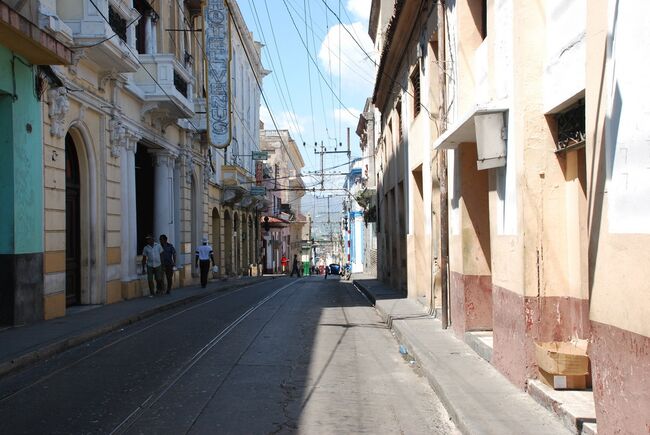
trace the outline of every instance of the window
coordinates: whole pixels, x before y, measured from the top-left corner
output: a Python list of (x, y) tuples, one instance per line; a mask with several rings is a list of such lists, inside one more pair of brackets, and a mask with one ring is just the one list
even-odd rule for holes
[(468, 2), (470, 10), (474, 23), (476, 27), (476, 31), (481, 35), (481, 39), (483, 40), (487, 37), (488, 23), (488, 4), (487, 0), (470, 0)]
[(413, 104), (413, 116), (414, 118), (418, 116), (420, 112), (421, 107), (420, 92), (420, 73), (419, 66), (416, 66), (410, 78), (412, 90)]
[(125, 19), (109, 4), (109, 23), (111, 28), (120, 39), (125, 42), (127, 41), (127, 23)]
[(488, 18), (487, 7), (487, 0), (482, 0), (481, 5), (481, 36), (483, 40), (487, 37)]
[(140, 13), (141, 17), (135, 27), (136, 43), (136, 48), (139, 54), (146, 54), (150, 51), (150, 47), (147, 46), (150, 38), (151, 38), (152, 20), (156, 19), (155, 14), (152, 8), (146, 0), (133, 0), (134, 8)]
[(174, 85), (177, 90), (185, 97), (187, 98), (188, 96), (188, 85), (187, 83), (180, 75), (175, 69), (174, 71)]
[(401, 142), (403, 139), (402, 117), (402, 105), (401, 100), (399, 100), (396, 105), (395, 111), (397, 112), (396, 121), (398, 128), (398, 142)]
[(561, 152), (570, 149), (582, 147), (585, 143), (585, 104), (584, 99), (580, 101), (564, 111), (556, 115), (557, 127), (557, 133), (556, 152)]

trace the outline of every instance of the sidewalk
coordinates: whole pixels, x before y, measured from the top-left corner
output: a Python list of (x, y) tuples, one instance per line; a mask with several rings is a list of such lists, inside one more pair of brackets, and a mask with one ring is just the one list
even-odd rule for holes
[(473, 351), (462, 341), (455, 338), (451, 332), (442, 329), (440, 321), (431, 317), (419, 303), (409, 299), (375, 279), (361, 277), (353, 283), (368, 297), (384, 320), (394, 332), (399, 342), (418, 363), (423, 373), (439, 397), (460, 431), (466, 434), (571, 434), (561, 421), (537, 403), (533, 398), (513, 385), (491, 365)]
[(0, 331), (0, 377), (6, 374), (57, 354), (85, 342), (161, 312), (194, 302), (216, 292), (230, 290), (271, 279), (274, 277), (246, 277), (210, 282), (205, 289), (198, 286), (187, 287), (173, 290), (170, 294), (153, 298), (144, 297), (107, 305), (73, 307), (65, 317), (40, 322), (22, 327), (12, 327)]

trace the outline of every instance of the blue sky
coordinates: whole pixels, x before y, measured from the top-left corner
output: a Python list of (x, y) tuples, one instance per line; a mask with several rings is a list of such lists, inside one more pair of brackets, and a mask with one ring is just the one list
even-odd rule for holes
[[(372, 43), (366, 30), (371, 0), (238, 0), (239, 6), (249, 29), (256, 40), (264, 43), (262, 58), (265, 68), (273, 72), (264, 79), (264, 92), (269, 108), (262, 100), (261, 117), (266, 129), (273, 128), (271, 114), (279, 129), (289, 129), (294, 139), (301, 149), (305, 165), (303, 174), (320, 169), (320, 157), (314, 154), (314, 142), (324, 143), (330, 151), (339, 142), (346, 144), (346, 130), (349, 126), (353, 157), (360, 157), (359, 140), (355, 133), (358, 117), (373, 89), (374, 66), (357, 44), (374, 57)], [(317, 214), (316, 221), (326, 220), (326, 199), (303, 199), (303, 213)], [(324, 167), (328, 168), (343, 165), (333, 170), (347, 171), (347, 157), (343, 154), (331, 154), (325, 156)], [(344, 177), (328, 177), (325, 185), (329, 188), (341, 188)], [(340, 210), (343, 197), (335, 197), (330, 200), (332, 210)], [(317, 184), (319, 180), (307, 176), (304, 183), (309, 186)], [(348, 29), (349, 33), (339, 24), (339, 18)], [(338, 220), (339, 216), (332, 215), (331, 220)], [(310, 47), (308, 54), (305, 43)], [(328, 192), (317, 196), (332, 194)]]

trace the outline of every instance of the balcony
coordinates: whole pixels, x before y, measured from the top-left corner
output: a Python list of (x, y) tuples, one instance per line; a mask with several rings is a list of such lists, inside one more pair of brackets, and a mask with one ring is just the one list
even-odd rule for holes
[(191, 100), (193, 77), (172, 54), (140, 54), (139, 58), (143, 66), (134, 75), (134, 82), (142, 93), (142, 97), (145, 102), (146, 111), (153, 110), (167, 113), (169, 117), (174, 119), (191, 118), (195, 117), (195, 106)]
[(191, 120), (195, 128), (200, 132), (207, 131), (207, 118), (206, 114), (207, 108), (206, 98), (195, 98), (194, 101), (194, 116)]
[(139, 66), (135, 48), (129, 41), (134, 41), (133, 26), (127, 27), (127, 24), (140, 17), (137, 11), (129, 7), (124, 0), (94, 0), (99, 12), (89, 0), (83, 0), (78, 4), (70, 2), (62, 2), (57, 7), (59, 18), (71, 29), (75, 46), (86, 46), (83, 56), (98, 65), (102, 71), (113, 72), (134, 72), (138, 70)]

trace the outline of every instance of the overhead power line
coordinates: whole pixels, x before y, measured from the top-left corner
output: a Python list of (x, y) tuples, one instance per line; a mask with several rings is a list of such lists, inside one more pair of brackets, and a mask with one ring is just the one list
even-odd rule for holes
[(303, 45), (307, 50), (309, 54), (309, 57), (319, 73), (319, 74), (323, 79), (332, 93), (339, 102), (343, 107), (351, 116), (355, 118), (359, 116), (359, 114), (355, 114), (349, 110), (345, 104), (341, 100), (331, 86), (327, 81), (317, 63), (309, 51), (306, 42), (303, 38), (299, 30), (292, 13), (287, 4), (286, 0), (282, 0), (288, 12), (293, 25)]

